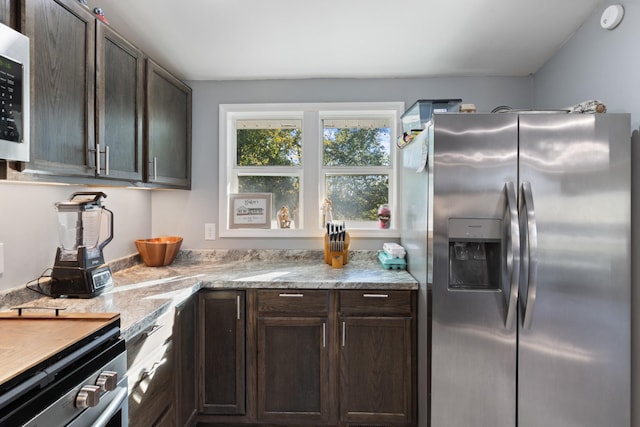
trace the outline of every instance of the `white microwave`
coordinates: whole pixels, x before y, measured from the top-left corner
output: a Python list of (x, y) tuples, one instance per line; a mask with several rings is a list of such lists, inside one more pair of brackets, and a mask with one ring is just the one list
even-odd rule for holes
[(30, 143), (30, 68), (29, 39), (24, 35), (5, 25), (0, 24), (0, 159), (18, 161), (29, 161)]

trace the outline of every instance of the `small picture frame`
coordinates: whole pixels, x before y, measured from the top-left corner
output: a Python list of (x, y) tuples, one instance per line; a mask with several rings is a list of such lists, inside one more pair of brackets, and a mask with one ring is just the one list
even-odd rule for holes
[(229, 229), (248, 228), (262, 228), (267, 229), (271, 228), (271, 215), (272, 193), (235, 193), (229, 195)]

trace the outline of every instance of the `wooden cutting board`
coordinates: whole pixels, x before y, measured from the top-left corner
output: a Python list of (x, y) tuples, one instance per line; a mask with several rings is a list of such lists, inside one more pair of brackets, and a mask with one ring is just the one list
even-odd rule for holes
[(17, 312), (2, 312), (0, 316), (0, 384), (3, 384), (42, 362), (107, 325), (119, 319), (119, 313), (62, 313), (57, 316), (50, 314), (24, 314), (18, 316)]

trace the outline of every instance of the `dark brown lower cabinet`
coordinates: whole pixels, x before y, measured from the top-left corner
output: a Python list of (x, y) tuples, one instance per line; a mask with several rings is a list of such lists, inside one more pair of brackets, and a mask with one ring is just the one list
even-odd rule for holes
[(287, 426), (304, 427), (415, 427), (417, 418), (415, 290), (390, 291), (273, 289), (249, 289), (245, 291), (204, 291), (200, 297), (200, 413), (197, 418), (199, 426)]
[(288, 422), (296, 422), (311, 421), (326, 422), (328, 418), (328, 364), (326, 334), (327, 318), (275, 318), (263, 317), (257, 319), (258, 355), (258, 373), (257, 384), (258, 418), (262, 420), (274, 420)]
[(197, 308), (197, 298), (193, 296), (177, 307), (175, 312), (174, 333), (176, 348), (175, 381), (176, 385), (175, 394), (175, 426), (187, 426), (192, 424), (197, 414), (197, 398), (198, 386), (197, 363), (197, 354), (195, 350), (197, 345), (197, 327), (198, 323)]
[(415, 294), (410, 291), (350, 291), (340, 291), (339, 325), (340, 333), (339, 358), (340, 390), (339, 402), (341, 423), (351, 426), (374, 425), (411, 426), (415, 423), (416, 413)]
[(329, 291), (323, 290), (259, 290), (255, 291), (256, 317), (257, 363), (257, 420), (290, 424), (315, 422), (327, 424), (329, 416), (329, 344), (328, 337)]
[(412, 351), (410, 318), (342, 318), (341, 323), (343, 336), (340, 348), (340, 419), (345, 422), (367, 424), (377, 423), (388, 424), (407, 423), (411, 420), (412, 396), (412, 366), (411, 355)]
[(245, 291), (207, 291), (200, 294), (200, 332), (199, 336), (201, 365), (200, 370), (200, 412), (204, 414), (244, 414), (246, 405), (245, 372)]

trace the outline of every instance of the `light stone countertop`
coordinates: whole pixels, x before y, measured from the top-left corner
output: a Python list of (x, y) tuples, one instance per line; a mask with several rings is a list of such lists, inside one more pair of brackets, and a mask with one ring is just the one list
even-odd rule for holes
[(418, 290), (418, 282), (405, 270), (390, 270), (383, 268), (378, 260), (376, 251), (350, 251), (349, 263), (339, 270), (324, 263), (323, 251), (259, 250), (183, 250), (169, 267), (150, 267), (140, 264), (117, 270), (112, 266), (115, 285), (111, 290), (91, 299), (73, 299), (44, 297), (22, 287), (0, 293), (0, 312), (19, 305), (42, 307), (61, 307), (73, 312), (120, 312), (122, 333), (125, 339), (130, 339), (153, 324), (154, 320), (185, 300), (200, 289), (246, 289), (251, 288), (294, 289), (368, 289)]

